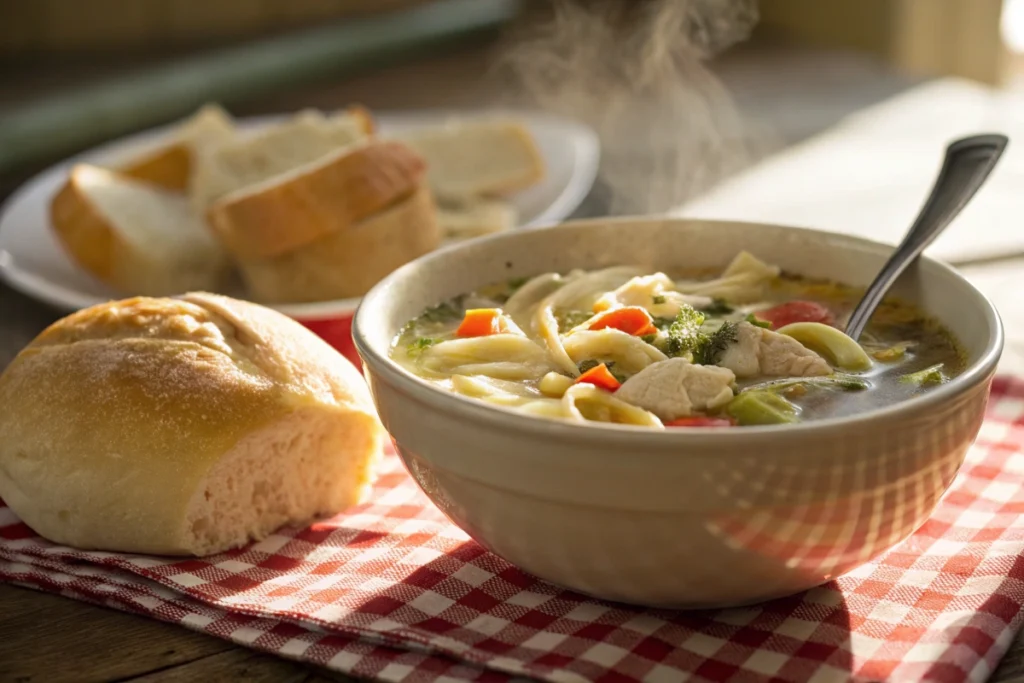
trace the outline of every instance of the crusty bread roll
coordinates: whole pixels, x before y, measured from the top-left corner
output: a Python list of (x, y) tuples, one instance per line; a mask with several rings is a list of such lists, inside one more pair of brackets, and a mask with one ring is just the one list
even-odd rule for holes
[(370, 140), (364, 143), (348, 146), (320, 160), (232, 193), (215, 202), (207, 212), (208, 222), (224, 246), (238, 259), (254, 259), (278, 256), (355, 225), (409, 196), (418, 188), (425, 173), (424, 160), (400, 143)]
[(72, 314), (49, 327), (16, 357), (0, 378), (0, 496), (34, 531), (54, 542), (81, 548), (169, 555), (205, 555), (247, 544), (286, 524), (304, 524), (317, 517), (336, 513), (359, 501), (368, 489), (384, 436), (364, 383), (354, 367), (315, 335), (287, 317), (260, 306), (210, 294), (194, 293), (175, 299), (138, 298), (103, 304)]
[(226, 280), (231, 269), (228, 258), (201, 218), (193, 212), (184, 195), (100, 167), (78, 164), (71, 170), (66, 188), (55, 196), (51, 205), (51, 222), (57, 237), (68, 253), (80, 266), (108, 285), (127, 294), (158, 296), (174, 295), (196, 289), (217, 290)]
[(301, 247), (275, 257), (259, 259), (241, 259), (236, 263), (249, 291), (256, 300), (275, 303), (319, 301), (361, 296), (395, 269), (437, 248), (441, 241), (441, 232), (432, 195), (426, 187), (422, 187), (407, 198), (369, 218), (330, 233)]

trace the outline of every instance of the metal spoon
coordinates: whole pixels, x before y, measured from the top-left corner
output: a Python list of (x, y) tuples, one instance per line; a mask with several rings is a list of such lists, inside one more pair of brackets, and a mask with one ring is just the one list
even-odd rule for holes
[(983, 134), (957, 140), (948, 146), (943, 164), (930, 195), (904, 239), (868, 288), (850, 317), (845, 333), (855, 340), (859, 338), (875, 310), (889, 289), (902, 274), (965, 207), (989, 176), (1008, 143), (1008, 137), (998, 134)]

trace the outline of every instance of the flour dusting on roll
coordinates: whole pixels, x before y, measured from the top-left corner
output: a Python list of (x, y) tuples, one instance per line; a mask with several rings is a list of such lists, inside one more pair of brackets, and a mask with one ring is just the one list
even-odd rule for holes
[(257, 305), (210, 294), (194, 293), (175, 299), (136, 298), (94, 306), (61, 319), (37, 337), (0, 376), (0, 493), (1, 497), (24, 522), (46, 539), (80, 548), (173, 555), (208, 555), (262, 539), (282, 525), (301, 524), (337, 513), (361, 501), (370, 487), (384, 437), (365, 384), (354, 367), (315, 335), (287, 317)]

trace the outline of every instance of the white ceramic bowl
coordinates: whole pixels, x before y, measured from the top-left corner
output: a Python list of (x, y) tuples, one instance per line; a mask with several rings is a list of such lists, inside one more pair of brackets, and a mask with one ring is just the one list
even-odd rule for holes
[(438, 507), (483, 546), (539, 577), (600, 598), (664, 607), (717, 607), (755, 602), (808, 589), (863, 564), (906, 538), (925, 521), (953, 479), (981, 425), (989, 386), (1004, 342), (998, 315), (986, 298), (950, 268), (927, 258), (905, 276), (895, 293), (917, 303), (944, 322), (962, 342), (970, 362), (955, 380), (898, 405), (857, 415), (787, 426), (747, 427), (723, 431), (685, 430), (657, 431), (617, 425), (581, 425), (531, 418), (439, 390), (402, 369), (388, 357), (389, 345), (402, 326), (426, 307), (489, 282), (553, 271), (636, 263), (658, 270), (723, 266), (742, 248), (795, 273), (866, 286), (891, 252), (891, 247), (827, 233), (768, 225), (684, 220), (622, 219), (580, 222), (475, 241), (429, 255), (396, 271), (365, 297), (355, 319), (354, 336), (380, 414), (410, 472)]

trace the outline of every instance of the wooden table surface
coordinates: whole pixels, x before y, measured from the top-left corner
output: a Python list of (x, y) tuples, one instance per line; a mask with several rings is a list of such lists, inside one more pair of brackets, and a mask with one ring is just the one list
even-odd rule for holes
[[(48, 683), (106, 681), (143, 681), (154, 683), (185, 681), (272, 681), (321, 683), (354, 680), (338, 674), (256, 653), (216, 638), (146, 618), (9, 585), (0, 585), (0, 683)], [(356, 100), (378, 108), (431, 106), (441, 99), (450, 106), (471, 104), (479, 99), (481, 90), (464, 87), (480, 76), (482, 61), (460, 54), (435, 63), (410, 65), (384, 78), (378, 76), (348, 83), (318, 92), (293, 94), (292, 102), (277, 101), (253, 104), (254, 110), (285, 110), (301, 106), (335, 106)], [(0, 284), (0, 370), (44, 327), (58, 318), (61, 314)], [(1024, 273), (1024, 259), (970, 268), (967, 273), (981, 285), (1002, 289), (1005, 282)], [(1004, 316), (1009, 335), (1007, 368), (1024, 374), (1024, 308), (1019, 315)], [(997, 683), (1024, 683), (1024, 637), (1018, 637), (991, 680)], [(791, 115), (784, 123), (802, 134), (815, 132), (818, 121), (797, 121)], [(851, 71), (849, 62), (842, 62), (844, 94), (851, 109), (858, 105), (850, 96)], [(865, 70), (863, 80), (871, 94), (864, 99), (877, 98), (880, 79)], [(602, 205), (596, 195), (582, 210), (583, 215), (600, 213)], [(13, 182), (0, 182), (0, 200), (15, 187)], [(776, 68), (775, 75), (784, 84), (794, 83)], [(813, 93), (824, 102), (830, 99), (820, 93)], [(421, 85), (426, 82), (432, 86), (427, 93)], [(748, 104), (756, 109), (756, 98)]]

